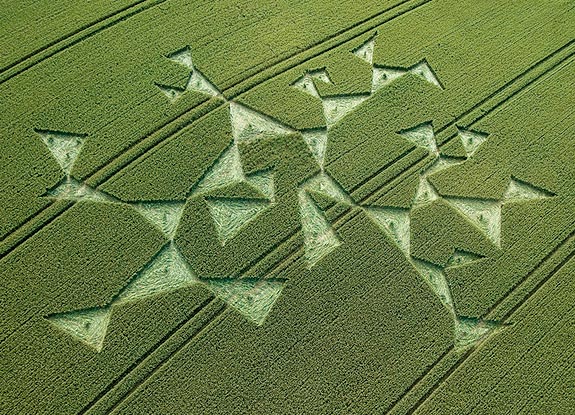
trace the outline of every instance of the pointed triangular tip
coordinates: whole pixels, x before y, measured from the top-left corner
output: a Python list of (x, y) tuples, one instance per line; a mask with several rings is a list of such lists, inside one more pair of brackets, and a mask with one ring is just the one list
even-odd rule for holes
[(460, 213), (472, 223), (497, 247), (501, 249), (501, 202), (494, 200), (459, 197), (447, 197), (444, 199)]
[(238, 311), (249, 320), (261, 327), (279, 297), (287, 280), (279, 279), (239, 278), (205, 278), (200, 280), (219, 298)]
[(467, 251), (458, 249), (455, 249), (453, 253), (447, 262), (446, 267), (452, 267), (466, 265), (471, 263), (475, 263), (485, 258), (485, 256)]
[(480, 319), (457, 316), (455, 328), (455, 343), (457, 348), (466, 348), (475, 345), (479, 342), (484, 339), (495, 330), (503, 325), (501, 322), (485, 320)]
[(306, 191), (313, 191), (319, 193), (345, 205), (353, 206), (354, 202), (351, 197), (343, 188), (339, 183), (334, 180), (331, 176), (324, 172), (320, 172), (306, 181), (301, 186), (302, 189)]
[(422, 276), (439, 298), (442, 303), (450, 310), (453, 310), (453, 302), (450, 289), (444, 273), (444, 268), (439, 265), (411, 256), (410, 261), (418, 273)]
[(319, 166), (323, 168), (328, 139), (327, 129), (324, 128), (303, 130), (301, 132), (303, 138)]
[(271, 202), (265, 200), (253, 199), (212, 198), (208, 198), (206, 201), (222, 246), (239, 233), (242, 229), (270, 206)]
[(111, 311), (110, 307), (105, 307), (101, 308), (95, 308), (55, 314), (46, 317), (50, 322), (72, 336), (83, 342), (98, 352), (102, 350), (107, 329), (110, 319)]
[(293, 82), (291, 84), (292, 87), (299, 89), (299, 90), (316, 98), (320, 98), (319, 92), (318, 92), (316, 87), (310, 75), (306, 71), (302, 76), (298, 78)]
[(423, 60), (419, 62), (410, 68), (408, 71), (422, 78), (428, 82), (439, 88), (443, 90), (444, 88), (442, 84), (437, 76), (431, 67), (428, 63), (424, 58)]
[(409, 209), (396, 208), (392, 207), (365, 207), (364, 209), (368, 215), (393, 241), (402, 251), (407, 256), (409, 256), (410, 250), (410, 220)]
[(325, 97), (322, 101), (325, 121), (327, 126), (331, 127), (351, 112), (368, 98), (369, 98), (369, 94), (357, 94), (355, 95), (342, 95)]
[(168, 59), (184, 66), (190, 69), (193, 69), (192, 52), (190, 46), (186, 46), (178, 50), (167, 55), (166, 56)]
[(186, 90), (198, 92), (212, 96), (216, 97), (222, 95), (218, 88), (214, 84), (208, 80), (209, 79), (198, 70), (194, 68), (188, 79)]
[(175, 235), (178, 226), (185, 206), (185, 201), (175, 201), (171, 202), (138, 202), (131, 205), (147, 220), (163, 233), (165, 237), (171, 240)]
[(503, 198), (503, 202), (516, 201), (520, 202), (527, 201), (538, 200), (553, 197), (555, 196), (555, 194), (539, 187), (537, 187), (525, 181), (520, 180), (514, 177), (511, 177), (509, 184)]
[(366, 62), (371, 65), (373, 65), (373, 56), (375, 48), (375, 40), (377, 36), (377, 32), (376, 32), (368, 38), (364, 43), (355, 48), (351, 51), (353, 54)]
[(452, 167), (464, 163), (465, 159), (449, 156), (441, 155), (435, 159), (433, 163), (423, 171), (423, 175), (427, 177), (436, 173), (440, 171), (448, 169)]
[(193, 186), (189, 193), (189, 197), (205, 193), (212, 190), (244, 181), (245, 177), (241, 162), (241, 158), (238, 147), (234, 142), (229, 147), (222, 152), (214, 162), (206, 171), (201, 179)]
[(198, 279), (188, 263), (174, 243), (170, 242), (163, 247), (144, 268), (137, 273), (129, 283), (118, 295), (114, 300), (113, 304), (131, 301), (140, 299), (190, 286), (198, 283)]
[(241, 142), (245, 142), (259, 138), (263, 134), (285, 135), (295, 133), (296, 130), (266, 115), (237, 102), (230, 102), (229, 106), (232, 129), (232, 134), (236, 143)]
[(465, 128), (457, 125), (458, 135), (467, 155), (467, 157), (471, 157), (478, 149), (483, 143), (487, 141), (489, 134), (482, 132)]
[(83, 183), (81, 183), (71, 178), (65, 179), (53, 188), (48, 190), (43, 196), (45, 198), (57, 200), (68, 200), (73, 201), (84, 200), (97, 202), (120, 203), (120, 201), (104, 192), (93, 188)]
[(270, 201), (275, 201), (275, 188), (273, 171), (270, 169), (265, 169), (265, 170), (254, 172), (246, 176), (246, 180), (248, 184), (255, 188), (264, 198)]
[(323, 258), (329, 254), (335, 249), (341, 245), (341, 240), (327, 219), (325, 214), (311, 198), (304, 189), (300, 189), (299, 194), (301, 223), (304, 240), (304, 249), (307, 265), (310, 269), (314, 266)]
[(436, 143), (434, 130), (433, 126), (432, 121), (427, 121), (412, 127), (398, 131), (397, 133), (411, 142), (418, 147), (425, 149), (431, 154), (438, 155), (437, 143)]
[(406, 69), (391, 67), (379, 66), (375, 65), (373, 69), (372, 80), (372, 93), (374, 93), (383, 87), (391, 83), (407, 73)]
[(177, 87), (173, 87), (161, 84), (155, 83), (156, 87), (172, 102), (173, 102), (180, 98), (184, 92), (185, 90)]
[(323, 82), (323, 83), (333, 85), (333, 81), (332, 81), (328, 71), (327, 71), (326, 67), (322, 67), (320, 68), (312, 69), (307, 71), (307, 73), (313, 80)]
[(440, 199), (440, 196), (435, 188), (423, 174), (420, 177), (418, 186), (412, 202), (412, 208), (420, 207), (421, 206), (426, 205)]
[(82, 148), (87, 135), (88, 134), (76, 133), (71, 133), (53, 130), (33, 129), (41, 138), (43, 142), (66, 175), (66, 176), (70, 176), (73, 166)]

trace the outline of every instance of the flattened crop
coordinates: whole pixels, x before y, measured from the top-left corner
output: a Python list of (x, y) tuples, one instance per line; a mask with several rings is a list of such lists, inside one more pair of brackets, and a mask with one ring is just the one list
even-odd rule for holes
[(3, 146), (0, 209), (0, 305), (0, 414), (316, 414), (573, 413), (574, 354), (573, 297), (575, 238), (575, 92), (575, 30), (575, 9), (565, 1), (488, 3), (473, 1), (434, 0), (249, 3), (128, 0), (112, 4), (79, 6), (70, 2), (4, 5), (0, 43), (5, 52), (0, 59), (0, 134)]

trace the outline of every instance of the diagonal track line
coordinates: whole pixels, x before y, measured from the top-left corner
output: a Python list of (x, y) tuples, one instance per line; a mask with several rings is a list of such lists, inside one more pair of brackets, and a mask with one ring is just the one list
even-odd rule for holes
[[(131, 373), (139, 367), (149, 361), (150, 357), (159, 347), (175, 335), (185, 330), (189, 323), (195, 319), (200, 313), (210, 307), (211, 304), (215, 303), (215, 297), (208, 297), (204, 302), (194, 309), (188, 317), (183, 319), (180, 323), (167, 333), (145, 353), (135, 361), (122, 373), (115, 379), (92, 400), (84, 408), (80, 410), (79, 414), (83, 414), (93, 407), (121, 382), (125, 378)], [(201, 331), (201, 326), (200, 329), (195, 331), (192, 337), (200, 331)]]
[[(233, 99), (297, 66), (305, 63), (309, 60), (357, 38), (384, 24), (416, 9), (433, 0), (405, 0), (384, 10), (371, 17), (338, 32), (314, 44), (305, 50), (296, 52), (275, 62), (271, 62), (259, 72), (254, 75), (227, 88), (224, 93), (229, 99)], [(206, 106), (214, 105), (213, 99), (199, 105), (200, 115), (196, 114), (198, 106), (191, 108), (171, 119), (166, 123), (131, 146), (97, 171), (83, 180), (93, 186), (98, 186), (104, 183), (111, 175), (116, 174), (134, 160), (166, 141), (198, 119), (223, 105), (222, 103), (206, 110)], [(41, 229), (45, 224), (37, 226), (28, 222), (24, 222), (3, 239), (4, 246), (0, 250), (0, 259), (7, 255)], [(43, 215), (54, 203), (28, 219), (40, 218), (41, 222), (50, 223), (55, 217), (47, 220), (44, 216), (52, 216), (52, 212)], [(60, 210), (54, 215), (61, 215), (75, 203)], [(125, 155), (132, 151), (137, 154), (133, 157)], [(120, 164), (114, 167), (113, 163)], [(166, 137), (160, 137), (164, 133)]]
[[(562, 52), (569, 52), (575, 44), (572, 40), (532, 65), (491, 94), (465, 111), (449, 122), (436, 130), (438, 134), (448, 131), (452, 127), (468, 117), (478, 113), (476, 117), (469, 125), (473, 125), (509, 101), (534, 83), (542, 80), (545, 76), (549, 76), (557, 70), (561, 68), (564, 63), (574, 55), (575, 51), (571, 51), (566, 57), (561, 56)], [(383, 183), (371, 193), (364, 196), (358, 203), (365, 203), (375, 194), (385, 187), (390, 186), (383, 196), (429, 161), (425, 156), (405, 168), (394, 177)], [(353, 187), (350, 193), (356, 192), (394, 164), (415, 151), (411, 150), (394, 160), (392, 164), (385, 166)], [(516, 89), (512, 89), (516, 85), (531, 72), (535, 71), (558, 56), (560, 56), (560, 60), (554, 63)], [(267, 271), (275, 273), (280, 264), (285, 263), (301, 254), (302, 250), (295, 250), (277, 262)], [(245, 273), (254, 268), (258, 262), (273, 254), (278, 244), (261, 256), (248, 268), (240, 271)], [(445, 145), (458, 135), (454, 134), (440, 144)], [(349, 218), (344, 218), (345, 214), (335, 220), (339, 221), (343, 219), (345, 224)], [(299, 228), (289, 236), (293, 239), (300, 230)], [(287, 238), (280, 241), (280, 245), (286, 243)], [(511, 88), (511, 93), (507, 92)]]
[[(434, 390), (456, 370), (477, 349), (472, 347), (457, 360), (456, 364), (451, 367), (434, 386), (409, 412), (412, 413), (432, 394)], [(567, 263), (571, 259), (575, 256), (575, 250), (559, 264), (555, 267), (553, 271), (532, 290), (529, 293), (520, 304), (516, 305), (507, 315), (506, 319), (523, 303), (526, 301), (540, 289), (544, 284), (547, 281)], [(518, 90), (507, 96), (494, 107), (488, 111), (484, 112), (482, 118), (492, 112), (497, 108), (503, 105), (520, 92), (522, 91), (545, 74), (549, 73), (553, 69), (557, 67), (562, 62), (559, 62), (540, 75), (533, 79)], [(137, 384), (112, 407), (112, 411), (120, 406), (120, 404), (128, 398), (130, 394), (134, 392), (143, 381), (142, 381)], [(449, 354), (454, 349), (449, 349), (446, 353), (439, 358), (432, 366), (433, 368)], [(482, 103), (480, 103), (460, 117), (457, 118), (461, 119), (472, 112), (472, 111), (481, 107)], [(430, 372), (428, 371), (418, 378), (418, 380), (409, 388), (412, 389)], [(520, 76), (522, 77), (536, 66), (537, 64), (529, 68)], [(553, 54), (543, 59), (543, 61), (547, 61)], [(450, 126), (448, 125), (442, 127), (442, 131), (448, 128)], [(155, 369), (159, 369), (169, 358), (161, 364)], [(456, 118), (450, 125), (454, 125), (457, 121)], [(514, 79), (511, 83), (514, 83), (519, 77)], [(556, 252), (562, 244), (553, 251)], [(345, 224), (349, 219), (343, 221)], [(183, 345), (178, 348), (179, 351), (183, 346)], [(497, 92), (501, 92), (505, 89), (502, 89)], [(492, 96), (496, 96), (498, 94), (492, 94)], [(298, 250), (299, 253), (302, 250)]]
[[(457, 361), (416, 403), (407, 413), (411, 415), (428, 400), (435, 391), (439, 388), (441, 384), (448, 380), (453, 373), (475, 352), (479, 349), (476, 348), (472, 348), (461, 357)], [(506, 322), (520, 307), (523, 304), (539, 291), (546, 283), (564, 267), (566, 266), (569, 261), (575, 258), (575, 249), (570, 254), (565, 257), (549, 274), (538, 283), (536, 287), (529, 292), (520, 303), (519, 303), (507, 312), (505, 318), (501, 321)], [(552, 251), (556, 252), (568, 241), (572, 238), (568, 237)]]
[[(147, 354), (133, 364), (78, 413), (78, 415), (84, 415), (89, 413), (105, 411), (108, 415), (116, 409), (138, 389), (145, 381), (149, 379), (170, 361), (179, 352), (185, 347), (215, 325), (217, 320), (223, 318), (229, 309), (224, 304), (219, 304), (211, 316), (207, 317), (200, 325), (179, 344), (169, 351), (167, 355), (159, 357), (159, 362), (153, 362), (151, 358), (166, 342), (173, 338), (176, 333), (175, 331), (169, 335), (165, 336), (159, 343), (149, 350)], [(139, 368), (147, 364), (146, 373), (145, 373), (133, 380), (127, 391), (120, 393), (116, 401), (104, 408), (98, 406), (103, 400), (111, 393), (126, 379)], [(217, 302), (213, 299), (201, 309), (203, 309)], [(187, 325), (192, 319), (183, 322), (182, 326)]]
[[(474, 124), (504, 105), (520, 93), (524, 91), (535, 83), (543, 80), (546, 76), (550, 76), (568, 63), (575, 53), (571, 52), (524, 84), (510, 94), (505, 94), (506, 89), (511, 87), (526, 75), (565, 51), (569, 50), (575, 43), (571, 41), (528, 68), (521, 74), (505, 84), (505, 88), (500, 88), (494, 93), (457, 117), (451, 122), (441, 127), (438, 132), (448, 131), (449, 127), (455, 124), (478, 111), (479, 114), (470, 125)], [(412, 384), (405, 393), (394, 402), (386, 412), (390, 411), (430, 373), (448, 355), (446, 354), (439, 359)], [(268, 272), (276, 274), (283, 264), (295, 262), (303, 253), (303, 248), (300, 248), (274, 264)], [(460, 357), (444, 376), (448, 376), (469, 357), (476, 348), (472, 348)], [(338, 227), (344, 225), (356, 215), (348, 210), (343, 214), (335, 219), (334, 223), (338, 223)], [(548, 254), (544, 261), (551, 257), (567, 240), (575, 235), (575, 231), (554, 250)], [(523, 301), (515, 306), (510, 312), (506, 314), (505, 321), (525, 301), (530, 297), (526, 297)], [(417, 162), (403, 171), (416, 171), (418, 166)], [(486, 110), (482, 107), (494, 99), (496, 103)], [(369, 179), (356, 186), (354, 190), (358, 189), (369, 181)], [(526, 281), (537, 269), (533, 269), (522, 282)], [(442, 146), (457, 136), (453, 135), (442, 143)], [(366, 200), (379, 189), (376, 189), (373, 193), (366, 196), (359, 203)], [(384, 187), (396, 179), (394, 178), (385, 183), (379, 188)], [(565, 258), (558, 267), (563, 265), (569, 260)], [(544, 285), (544, 280), (538, 284), (537, 289)], [(497, 102), (496, 98), (503, 93), (502, 99)], [(510, 295), (513, 290), (506, 294), (502, 301)]]
[[(339, 32), (335, 35), (331, 36), (328, 40), (336, 40), (335, 43), (331, 44), (328, 49), (313, 51), (311, 56), (303, 57), (303, 60), (291, 62), (287, 68), (279, 68), (280, 64), (285, 63), (282, 61), (269, 66), (271, 73), (258, 80), (247, 86), (243, 85), (239, 88), (241, 91), (232, 92), (232, 96), (235, 97), (244, 93), (266, 81), (271, 79), (290, 69), (308, 61), (314, 57), (318, 56), (330, 50), (354, 39), (370, 31), (375, 27), (394, 19), (419, 7), (433, 0), (420, 1), (419, 3), (415, 2), (406, 9), (400, 11), (396, 14), (388, 17), (387, 13), (392, 11), (400, 6), (411, 2), (411, 0), (406, 0), (381, 12), (369, 19), (383, 16), (385, 20), (377, 22), (370, 27), (365, 28), (360, 27), (363, 23), (365, 22), (361, 22), (348, 29)], [(75, 203), (66, 201), (63, 208), (55, 215), (49, 216), (46, 219), (42, 218), (42, 225), (33, 228), (33, 233), (35, 233), (48, 224), (52, 222), (61, 215)], [(335, 38), (357, 27), (361, 28), (358, 33), (352, 33), (346, 39), (340, 40)], [(23, 238), (2, 254), (4, 256), (11, 252), (23, 242), (29, 238), (29, 236)], [(188, 121), (183, 127), (177, 128), (171, 132), (169, 136), (159, 141), (156, 145), (167, 139), (175, 134), (193, 121)], [(167, 338), (155, 347), (150, 353), (160, 348), (170, 337)], [(308, 51), (307, 50), (293, 55), (294, 59)], [(140, 153), (143, 154), (156, 146), (154, 145)], [(188, 114), (196, 109), (193, 108), (182, 115)], [(53, 203), (44, 210), (48, 210), (51, 206), (57, 205), (57, 203)], [(204, 115), (215, 109), (210, 109), (203, 114)], [(37, 214), (36, 217), (42, 217), (42, 214)], [(274, 66), (278, 67), (274, 74)], [(320, 44), (313, 46), (322, 46)], [(173, 121), (179, 121), (177, 119)], [(131, 162), (130, 160), (127, 164)]]
[[(472, 354), (475, 349), (470, 349), (458, 359), (457, 363), (449, 369), (447, 373), (441, 379), (445, 379), (451, 375), (456, 369), (458, 367)], [(126, 397), (134, 391), (138, 387), (136, 386), (123, 398), (112, 408), (117, 408), (119, 404), (124, 401)], [(556, 271), (558, 271), (562, 266), (568, 262), (568, 259), (564, 259), (555, 269), (555, 270), (552, 274)], [(539, 288), (543, 285), (544, 281), (543, 283), (538, 284), (537, 289), (533, 290), (530, 294), (530, 296), (534, 294), (537, 290)], [(442, 355), (433, 366), (434, 366), (446, 356)], [(568, 258), (572, 258), (575, 254), (573, 252)], [(418, 381), (425, 377), (425, 374), (418, 379)], [(418, 382), (411, 386), (414, 387)], [(551, 277), (549, 276), (545, 281)]]
[[(466, 127), (471, 127), (507, 103), (507, 102), (533, 85), (541, 81), (546, 77), (552, 75), (555, 71), (560, 69), (565, 65), (570, 63), (570, 59), (575, 55), (575, 39), (540, 60), (533, 65), (498, 89), (496, 93), (491, 94), (485, 99), (460, 115), (452, 121), (436, 130), (437, 136), (441, 137), (444, 133), (448, 133), (452, 127), (464, 123)], [(523, 85), (520, 84), (524, 77), (532, 71), (536, 71), (542, 68), (546, 63), (551, 62), (554, 58), (558, 58), (559, 60), (530, 79)], [(457, 137), (457, 133), (453, 133), (441, 142), (440, 146), (444, 146)], [(505, 90), (510, 87), (512, 92), (508, 95), (505, 95)], [(373, 176), (363, 181), (366, 183), (372, 180), (376, 176)], [(374, 191), (373, 194), (380, 190), (385, 184)], [(389, 190), (382, 195), (389, 193)], [(566, 56), (562, 55), (566, 52)]]
[[(507, 311), (501, 321), (506, 323), (518, 309), (541, 288), (542, 288), (549, 279), (558, 272), (571, 260), (575, 257), (575, 250), (573, 246), (570, 246), (567, 253), (562, 260), (525, 295), (525, 297)], [(468, 350), (463, 355), (458, 357), (455, 363), (442, 375), (438, 381), (434, 383), (426, 393), (410, 408), (408, 413), (412, 413), (427, 400), (440, 385), (444, 381), (448, 378), (478, 349), (476, 347)], [(391, 413), (397, 406), (402, 401), (425, 380), (425, 377), (429, 375), (444, 359), (447, 360), (450, 356), (453, 357), (454, 349), (452, 349), (449, 354), (443, 357), (435, 363), (407, 389), (408, 390), (386, 409), (384, 413)], [(571, 244), (575, 241), (575, 230), (561, 242), (539, 263), (529, 272), (528, 278), (530, 278), (547, 264), (545, 263), (552, 261), (556, 255), (563, 255), (559, 251)]]
[[(263, 81), (262, 80), (262, 82), (263, 82)], [(256, 85), (257, 85), (257, 84), (256, 83)], [(244, 92), (245, 92), (245, 91), (244, 90)], [(243, 92), (242, 91), (242, 93), (243, 93)], [(239, 95), (239, 94), (238, 93), (238, 95)]]
[(89, 23), (70, 33), (65, 35), (34, 51), (24, 56), (12, 63), (0, 69), (0, 85), (20, 74), (32, 68), (36, 65), (97, 34), (113, 26), (155, 6), (163, 3), (168, 0), (139, 0), (139, 1), (107, 15), (93, 22)]
[[(11, 234), (16, 236), (0, 255), (0, 259), (8, 255), (41, 230), (46, 226), (52, 223), (62, 215), (76, 203), (72, 201), (56, 201), (44, 209), (48, 214), (37, 215), (39, 222), (27, 222)], [(224, 104), (218, 105), (214, 108), (209, 106), (213, 99), (198, 106), (203, 112), (199, 115), (195, 113), (197, 107), (189, 109), (159, 128), (156, 132), (164, 128), (169, 129), (168, 136), (157, 140), (149, 147), (138, 148), (148, 138), (153, 137), (153, 132), (130, 148), (135, 148), (140, 156), (170, 138), (196, 120), (208, 115), (212, 111)], [(372, 27), (362, 28), (359, 33), (351, 33), (348, 38), (343, 40), (332, 37), (328, 40), (334, 40), (336, 44), (330, 44), (327, 50), (312, 51), (315, 56), (348, 42), (370, 31), (375, 27), (392, 20), (421, 6), (433, 0), (424, 0), (417, 3), (409, 4), (409, 8), (399, 10), (396, 14), (388, 15), (387, 12), (393, 11), (397, 6), (393, 6), (380, 13), (375, 17), (380, 17), (384, 20), (374, 23)], [(268, 80), (280, 75), (285, 71), (298, 65), (298, 62), (292, 62), (287, 70), (280, 67), (281, 62), (271, 64), (270, 68), (276, 71), (269, 74), (262, 80), (253, 82), (253, 88)], [(295, 58), (299, 57), (301, 62), (305, 62), (310, 59), (309, 56), (303, 56), (308, 50), (294, 54)], [(171, 125), (181, 120), (182, 116), (191, 114), (195, 118), (184, 120), (183, 125)], [(104, 166), (90, 177), (96, 177), (107, 167)], [(122, 153), (113, 160), (120, 160), (126, 155)], [(85, 180), (88, 184), (93, 185), (89, 177)], [(402, 2), (398, 5), (408, 4), (411, 0)], [(132, 160), (128, 159), (123, 166), (128, 165)], [(357, 23), (349, 30), (359, 27)], [(4, 338), (3, 343), (11, 334)]]
[[(498, 305), (502, 303), (521, 287), (524, 282), (528, 281), (533, 274), (563, 246), (571, 240), (575, 235), (575, 231), (568, 236), (539, 263), (515, 286), (509, 291), (491, 308), (487, 314), (490, 314)], [(536, 81), (541, 80), (545, 75), (549, 75), (560, 69), (567, 60), (572, 57), (574, 53), (572, 52), (565, 58), (560, 61), (543, 73), (539, 75), (500, 103), (471, 123), (475, 123), (507, 102), (513, 97), (530, 86)], [(462, 365), (467, 358), (471, 355), (471, 351), (459, 358), (452, 368), (432, 387), (432, 390), (422, 397), (416, 404), (415, 408), (422, 405), (424, 402), (439, 385), (444, 380), (458, 367)], [(507, 312), (501, 321), (506, 322), (511, 316), (530, 296), (526, 296), (524, 299)], [(387, 413), (395, 408), (395, 406), (408, 394), (404, 394), (385, 412)], [(536, 288), (530, 292), (532, 294), (545, 283), (546, 279), (540, 282)], [(428, 374), (435, 369), (435, 365), (428, 370)], [(567, 260), (566, 258), (559, 266), (563, 266)], [(408, 392), (414, 389), (415, 385), (411, 386)], [(554, 271), (553, 270), (547, 279), (550, 278)], [(572, 41), (567, 45), (573, 45)]]

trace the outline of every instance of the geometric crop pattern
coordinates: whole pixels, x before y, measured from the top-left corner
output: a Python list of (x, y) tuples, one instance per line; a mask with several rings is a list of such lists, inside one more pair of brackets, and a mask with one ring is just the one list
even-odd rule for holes
[[(456, 344), (462, 347), (473, 344), (497, 326), (497, 322), (479, 321), (457, 315), (444, 272), (446, 268), (468, 266), (482, 260), (482, 256), (473, 252), (455, 251), (447, 263), (441, 266), (412, 257), (410, 247), (410, 216), (413, 208), (423, 208), (442, 198), (471, 223), (497, 248), (501, 248), (501, 208), (504, 203), (529, 202), (553, 196), (550, 192), (511, 177), (506, 193), (500, 200), (441, 197), (428, 179), (434, 174), (465, 162), (472, 157), (489, 138), (485, 133), (459, 128), (459, 137), (467, 157), (457, 158), (440, 154), (431, 121), (397, 132), (406, 140), (428, 152), (433, 161), (420, 175), (417, 190), (409, 208), (358, 205), (324, 169), (324, 161), (330, 128), (378, 91), (406, 74), (411, 73), (439, 88), (443, 86), (427, 62), (423, 60), (408, 68), (386, 67), (373, 64), (375, 36), (351, 52), (372, 66), (372, 89), (364, 94), (341, 96), (321, 96), (318, 84), (333, 84), (326, 68), (310, 70), (292, 82), (291, 86), (321, 101), (326, 127), (310, 130), (298, 131), (244, 105), (230, 101), (229, 106), (233, 140), (190, 191), (189, 198), (204, 197), (221, 244), (225, 244), (276, 202), (273, 171), (265, 170), (246, 175), (243, 169), (238, 144), (244, 141), (255, 140), (263, 133), (281, 135), (299, 132), (319, 166), (319, 172), (298, 187), (301, 227), (304, 238), (304, 257), (308, 267), (312, 267), (343, 243), (321, 209), (314, 201), (313, 194), (318, 193), (346, 205), (362, 208), (405, 256), (454, 317)], [(99, 203), (127, 203), (163, 233), (166, 243), (147, 265), (133, 276), (125, 287), (105, 306), (50, 315), (47, 320), (99, 352), (104, 347), (107, 327), (115, 305), (197, 284), (201, 284), (255, 324), (262, 325), (284, 287), (285, 280), (250, 277), (242, 278), (217, 278), (197, 275), (180, 252), (174, 240), (185, 202), (159, 201), (128, 203), (78, 181), (71, 172), (87, 136), (54, 131), (36, 130), (65, 175), (63, 181), (45, 194), (48, 199), (87, 200)], [(190, 74), (184, 88), (155, 84), (170, 101), (176, 101), (189, 90), (225, 99), (219, 90), (193, 64), (191, 48), (187, 47), (165, 56), (170, 60), (187, 68)], [(252, 197), (245, 198), (203, 196), (212, 190), (240, 184), (250, 190)]]

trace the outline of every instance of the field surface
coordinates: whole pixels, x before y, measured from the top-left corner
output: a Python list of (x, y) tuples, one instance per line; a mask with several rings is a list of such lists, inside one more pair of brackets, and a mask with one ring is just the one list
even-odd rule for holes
[(575, 414), (575, 48), (575, 4), (569, 0), (527, 1), (428, 0), (235, 2), (166, 0), (68, 1), (0, 1), (0, 414), (263, 414)]

